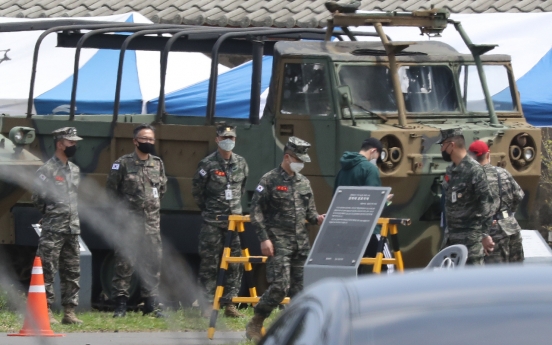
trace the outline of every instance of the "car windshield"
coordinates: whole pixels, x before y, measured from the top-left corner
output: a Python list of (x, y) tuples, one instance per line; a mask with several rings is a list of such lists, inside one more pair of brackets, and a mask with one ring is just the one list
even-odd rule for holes
[[(496, 112), (511, 112), (516, 110), (514, 104), (507, 71), (506, 67), (501, 65), (484, 65), (483, 67), (494, 108)], [(465, 65), (460, 68), (459, 80), (461, 89), (462, 98), (467, 110), (471, 112), (487, 112), (488, 109), (479, 77), (476, 66), (470, 65)]]

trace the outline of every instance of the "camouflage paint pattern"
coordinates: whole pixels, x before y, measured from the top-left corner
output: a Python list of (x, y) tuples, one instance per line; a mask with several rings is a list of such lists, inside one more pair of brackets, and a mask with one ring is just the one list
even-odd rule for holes
[(67, 234), (80, 234), (80, 225), (77, 206), (77, 192), (80, 181), (80, 170), (78, 166), (69, 161), (65, 164), (58, 158), (55, 155), (36, 171), (36, 177), (35, 190), (32, 196), (33, 204), (43, 213), (42, 224), (43, 231), (57, 232)]
[[(234, 153), (227, 163), (217, 151), (200, 161), (192, 182), (192, 193), (197, 204), (201, 211), (204, 222), (200, 231), (198, 251), (201, 259), (199, 270), (199, 279), (204, 289), (205, 300), (212, 304), (216, 288), (216, 280), (228, 227), (228, 221), (216, 220), (218, 215), (242, 214), (241, 198), (245, 191), (245, 186), (249, 172), (248, 166), (244, 158)], [(230, 264), (226, 277), (225, 292), (224, 296), (228, 298), (236, 297), (240, 288), (243, 269), (242, 264)], [(234, 232), (231, 244), (231, 256), (241, 256), (241, 248), (238, 234)], [(232, 196), (231, 200), (226, 200), (225, 194), (227, 189), (231, 190)]]
[(77, 234), (48, 231), (43, 230), (39, 239), (37, 252), (37, 256), (41, 258), (42, 262), (44, 281), (46, 291), (47, 303), (52, 306), (55, 300), (54, 287), (54, 280), (56, 272), (59, 270), (61, 293), (61, 304), (64, 306), (78, 306), (78, 293), (80, 289), (79, 281), (80, 275), (80, 247)]
[[(372, 136), (383, 141), (386, 149), (400, 151), (400, 156), (392, 165), (380, 164), (382, 185), (392, 187), (395, 195), (393, 203), (383, 214), (388, 217), (411, 218), (413, 223), (410, 227), (398, 230), (406, 267), (423, 267), (439, 249), (442, 234), (439, 228), (439, 209), (440, 187), (447, 164), (442, 160), (437, 142), (440, 129), (462, 126), (467, 145), (478, 138), (492, 144), (491, 164), (503, 167), (511, 173), (522, 188), (526, 195), (516, 215), (521, 226), (526, 226), (530, 211), (534, 208), (538, 182), (541, 172), (541, 130), (529, 125), (524, 118), (509, 56), (486, 54), (481, 57), (484, 65), (503, 66), (507, 73), (515, 109), (497, 113), (501, 126), (490, 126), (488, 112), (468, 112), (462, 101), (459, 66), (473, 64), (473, 56), (459, 53), (442, 42), (420, 42), (404, 50), (424, 54), (397, 56), (397, 62), (403, 66), (426, 64), (446, 66), (451, 69), (456, 82), (455, 92), (459, 101), (459, 110), (454, 113), (406, 113), (407, 125), (399, 126), (397, 113), (384, 113), (387, 120), (371, 115), (357, 116), (355, 126), (342, 103), (339, 91), (339, 68), (344, 63), (388, 66), (388, 57), (352, 54), (352, 50), (383, 49), (380, 42), (278, 42), (275, 46), (274, 64), (270, 89), (263, 117), (258, 125), (251, 125), (247, 119), (227, 119), (237, 126), (239, 138), (234, 151), (247, 159), (250, 165), (250, 178), (246, 184), (247, 198), (242, 199), (243, 211), (248, 212), (247, 206), (263, 173), (271, 169), (281, 157), (284, 146), (290, 136), (298, 136), (313, 144), (310, 154), (312, 161), (302, 172), (310, 180), (319, 210), (326, 210), (331, 202), (333, 182), (339, 167), (339, 158), (343, 151), (357, 151), (362, 140)], [(23, 116), (2, 117), (2, 133), (7, 134), (12, 127), (18, 125), (37, 128), (37, 139), (29, 148), (36, 155), (45, 158), (53, 152), (50, 132), (62, 126), (73, 126), (86, 139), (79, 147), (79, 155), (74, 159), (86, 176), (103, 184), (112, 162), (119, 156), (133, 148), (132, 130), (136, 123), (154, 122), (155, 117), (151, 115), (120, 115), (116, 123), (111, 123), (112, 115), (77, 115), (74, 121), (68, 121), (66, 116), (34, 116), (28, 119)], [(162, 123), (156, 123), (156, 150), (165, 161), (169, 180), (167, 195), (162, 202), (162, 210), (185, 213), (198, 211), (191, 192), (192, 180), (198, 162), (216, 149), (213, 133), (214, 127), (205, 125), (205, 118), (194, 116), (175, 116), (168, 114)], [(282, 109), (284, 65), (288, 63), (310, 63), (323, 63), (328, 72), (325, 76), (329, 90), (325, 97), (331, 109), (326, 115), (284, 113)], [(527, 133), (529, 137), (526, 146), (535, 147), (536, 158), (519, 166), (510, 156), (510, 149), (520, 133)], [(312, 242), (317, 232), (317, 227), (309, 227), (309, 237)]]
[(512, 235), (496, 237), (497, 239), (493, 235), (493, 240), (495, 244), (494, 250), (490, 254), (485, 257), (485, 264), (504, 263), (509, 263), (524, 262), (524, 253), (523, 249), (521, 233), (518, 232)]
[[(212, 305), (217, 284), (216, 283), (217, 274), (220, 266), (220, 262), (227, 230), (227, 225), (223, 224), (215, 224), (204, 222), (199, 234), (199, 246), (198, 250), (201, 260), (199, 268), (199, 280), (204, 289), (204, 293), (205, 301)], [(228, 298), (237, 297), (241, 285), (241, 281), (243, 273), (243, 266), (240, 264), (229, 264), (225, 277), (224, 294), (222, 296)], [(234, 231), (231, 243), (231, 256), (236, 257), (241, 256), (241, 249), (238, 235)]]
[(35, 206), (40, 210), (43, 215), (41, 222), (42, 230), (38, 243), (37, 254), (42, 260), (44, 279), (48, 304), (52, 305), (55, 299), (54, 290), (54, 281), (55, 275), (59, 268), (61, 287), (61, 305), (78, 305), (78, 298), (80, 271), (80, 249), (78, 238), (80, 231), (80, 224), (78, 214), (77, 191), (80, 180), (80, 172), (79, 167), (69, 161), (65, 164), (55, 155), (36, 171), (35, 189), (32, 198)]
[(285, 297), (288, 293), (295, 294), (303, 288), (303, 266), (310, 250), (310, 245), (305, 225), (305, 220), (312, 224), (316, 224), (318, 215), (315, 204), (312, 190), (308, 179), (299, 173), (289, 176), (283, 168), (280, 166), (265, 174), (261, 179), (252, 200), (251, 209), (251, 222), (261, 242), (271, 239), (274, 249), (274, 256), (269, 258), (267, 265), (267, 280), (271, 285), (263, 294), (259, 302), (255, 308), (255, 312), (267, 316)]
[(262, 295), (259, 302), (255, 307), (255, 314), (259, 314), (267, 318), (271, 313), (282, 301), (287, 296), (292, 298), (303, 289), (303, 275), (304, 265), (308, 256), (308, 250), (298, 249), (298, 243), (292, 238), (283, 237), (273, 242), (274, 246), (274, 256), (268, 258), (266, 265), (266, 277), (270, 286)]
[[(228, 163), (221, 157), (218, 151), (216, 151), (200, 161), (192, 182), (192, 193), (195, 201), (201, 211), (205, 222), (216, 224), (228, 224), (228, 221), (218, 221), (214, 218), (219, 215), (242, 214), (241, 198), (245, 191), (245, 187), (249, 173), (249, 168), (244, 158), (236, 154), (232, 154)], [(229, 184), (232, 194), (232, 199), (227, 201), (224, 194)]]
[(162, 252), (160, 228), (160, 200), (166, 192), (166, 179), (163, 161), (158, 157), (150, 154), (147, 160), (141, 161), (134, 152), (121, 157), (113, 163), (106, 185), (108, 192), (122, 203), (121, 210), (126, 210), (129, 216), (122, 219), (118, 227), (120, 231), (124, 231), (123, 236), (127, 241), (124, 248), (115, 248), (115, 270), (113, 278), (113, 297), (127, 296), (132, 274), (137, 266), (142, 288), (141, 297), (156, 297), (158, 293)]
[(468, 248), (468, 264), (483, 264), (483, 249), (481, 242), (484, 233), (488, 234), (492, 222), (493, 210), (493, 201), (492, 196), (483, 167), (467, 154), (458, 165), (453, 164), (448, 167), (445, 179), (447, 186), (443, 188), (446, 192), (445, 199), (445, 212), (450, 244), (465, 244)]
[(160, 233), (152, 234), (134, 234), (127, 244), (127, 246), (130, 250), (123, 251), (115, 250), (114, 262), (115, 262), (112, 284), (112, 299), (121, 296), (129, 297), (129, 290), (133, 273), (137, 270), (141, 285), (140, 296), (144, 298), (149, 297), (157, 297), (159, 293), (160, 274), (162, 254), (162, 246)]
[[(513, 215), (516, 211), (524, 196), (524, 194), (520, 187), (509, 172), (502, 168), (487, 164), (482, 166), (486, 174), (490, 189), (493, 195), (493, 212), (496, 223), (491, 226), (489, 234), (492, 238), (495, 244), (493, 252), (485, 257), (485, 263), (500, 263), (517, 262), (522, 261), (524, 257), (522, 245), (521, 228)], [(504, 218), (501, 214), (507, 211), (508, 217)], [(497, 181), (500, 173), (500, 185)]]

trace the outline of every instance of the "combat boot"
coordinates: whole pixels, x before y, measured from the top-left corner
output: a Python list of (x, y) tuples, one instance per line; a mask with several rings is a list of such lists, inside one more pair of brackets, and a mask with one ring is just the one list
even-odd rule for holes
[(258, 343), (262, 337), (262, 333), (261, 335), (264, 319), (265, 321), (265, 317), (262, 316), (256, 313), (246, 326), (246, 336), (247, 338), (255, 343)]
[(144, 303), (143, 312), (143, 316), (147, 315), (148, 314), (153, 313), (153, 317), (154, 316), (158, 318), (162, 318), (166, 316), (161, 312), (161, 311), (158, 304), (156, 302), (156, 298), (154, 297), (146, 297)]
[(75, 313), (74, 310), (75, 307), (71, 305), (66, 305), (68, 306), (64, 306), (64, 316), (61, 322), (63, 324), (81, 324), (84, 322), (83, 321), (77, 318)]
[(114, 311), (113, 318), (125, 317), (126, 316), (127, 304), (127, 297), (125, 296), (118, 296), (115, 300), (115, 309)]
[(235, 305), (236, 304), (228, 304), (225, 308), (224, 316), (227, 317), (237, 318), (241, 318), (245, 317), (245, 315), (239, 312)]
[(49, 305), (48, 306), (48, 313), (50, 325), (59, 324), (59, 320), (58, 322), (54, 317), (54, 315)]

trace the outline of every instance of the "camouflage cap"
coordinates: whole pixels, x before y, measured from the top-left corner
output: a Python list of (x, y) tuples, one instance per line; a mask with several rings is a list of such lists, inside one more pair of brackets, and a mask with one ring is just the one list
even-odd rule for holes
[(302, 161), (307, 163), (312, 162), (307, 152), (311, 145), (311, 144), (299, 138), (293, 136), (290, 137), (288, 142), (285, 146), (285, 150), (288, 150), (292, 152), (292, 154)]
[(236, 132), (236, 126), (228, 125), (225, 123), (219, 123), (221, 124), (217, 124), (217, 130), (216, 128), (217, 135), (223, 137), (230, 136), (237, 137)]
[(82, 140), (82, 138), (78, 136), (77, 137), (77, 132), (76, 128), (72, 127), (63, 127), (52, 132), (54, 139), (65, 139), (75, 141)]
[(449, 129), (442, 129), (441, 132), (441, 137), (437, 144), (441, 144), (442, 143), (446, 140), (450, 138), (458, 136), (462, 136), (463, 138), (463, 133), (461, 128), (453, 128)]

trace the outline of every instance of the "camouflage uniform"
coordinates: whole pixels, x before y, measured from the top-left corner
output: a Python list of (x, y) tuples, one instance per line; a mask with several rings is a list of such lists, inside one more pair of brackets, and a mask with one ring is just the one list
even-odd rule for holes
[[(54, 292), (54, 278), (59, 266), (62, 299), (61, 302), (63, 306), (78, 306), (78, 300), (80, 269), (80, 248), (78, 238), (80, 231), (80, 225), (77, 207), (77, 192), (80, 180), (80, 170), (78, 166), (69, 161), (65, 165), (58, 157), (54, 156), (35, 172), (37, 177), (35, 190), (32, 196), (33, 204), (43, 213), (42, 224), (42, 232), (39, 239), (37, 254), (42, 260), (44, 279), (48, 305), (52, 305), (55, 299)], [(57, 130), (53, 132), (55, 139), (82, 140), (76, 136), (76, 129), (71, 127)]]
[[(205, 290), (206, 301), (212, 303), (216, 288), (216, 279), (228, 226), (228, 221), (215, 220), (218, 215), (242, 214), (241, 198), (245, 190), (245, 185), (249, 170), (245, 158), (233, 153), (228, 161), (224, 160), (217, 150), (205, 158), (200, 162), (192, 183), (192, 194), (201, 211), (204, 222), (199, 235), (199, 253), (201, 260), (199, 271), (199, 279)], [(243, 268), (241, 264), (230, 264), (226, 277), (225, 293), (224, 297), (232, 298), (237, 296), (240, 288)], [(241, 256), (241, 249), (238, 235), (234, 232), (231, 244), (231, 256)], [(229, 188), (232, 193), (232, 200), (226, 200), (225, 192)]]
[[(480, 265), (484, 264), (484, 251), (481, 241), (484, 233), (488, 233), (492, 220), (492, 209), (493, 201), (485, 173), (481, 165), (467, 154), (458, 165), (453, 164), (447, 167), (443, 189), (445, 196), (446, 225), (449, 232), (449, 244), (464, 244), (468, 249), (468, 257), (467, 264)], [(462, 135), (459, 129), (442, 131), (442, 141), (455, 136)]]
[(160, 229), (160, 201), (166, 190), (166, 179), (164, 166), (162, 160), (158, 157), (150, 154), (147, 160), (140, 160), (136, 153), (132, 153), (123, 156), (114, 162), (106, 184), (107, 190), (124, 204), (121, 209), (129, 215), (122, 216), (119, 228), (123, 232), (125, 250), (115, 248), (115, 269), (113, 279), (113, 286), (112, 297), (129, 296), (128, 290), (135, 265), (140, 267), (139, 273), (141, 281), (141, 297), (154, 297), (158, 296), (162, 251)]
[[(290, 177), (283, 168), (279, 166), (262, 177), (251, 202), (251, 221), (261, 242), (271, 239), (274, 249), (274, 256), (268, 258), (266, 265), (267, 279), (271, 285), (261, 297), (255, 308), (255, 314), (267, 317), (278, 306), (288, 293), (291, 298), (303, 289), (303, 268), (310, 249), (310, 244), (305, 225), (305, 220), (312, 224), (317, 224), (318, 214), (316, 210), (313, 194), (309, 180), (304, 176), (298, 173)], [(311, 161), (306, 154), (306, 148), (311, 145), (295, 137), (290, 137), (290, 143), (297, 142), (297, 146), (291, 148), (298, 158), (306, 162)]]
[[(525, 194), (509, 172), (502, 168), (487, 164), (483, 166), (485, 171), (491, 192), (493, 193), (493, 219), (498, 222), (491, 227), (489, 234), (492, 238), (495, 244), (494, 249), (489, 255), (485, 257), (485, 263), (498, 263), (519, 262), (523, 261), (524, 257), (521, 234), (521, 229), (514, 215)], [(499, 173), (500, 175), (500, 193), (499, 190)]]

